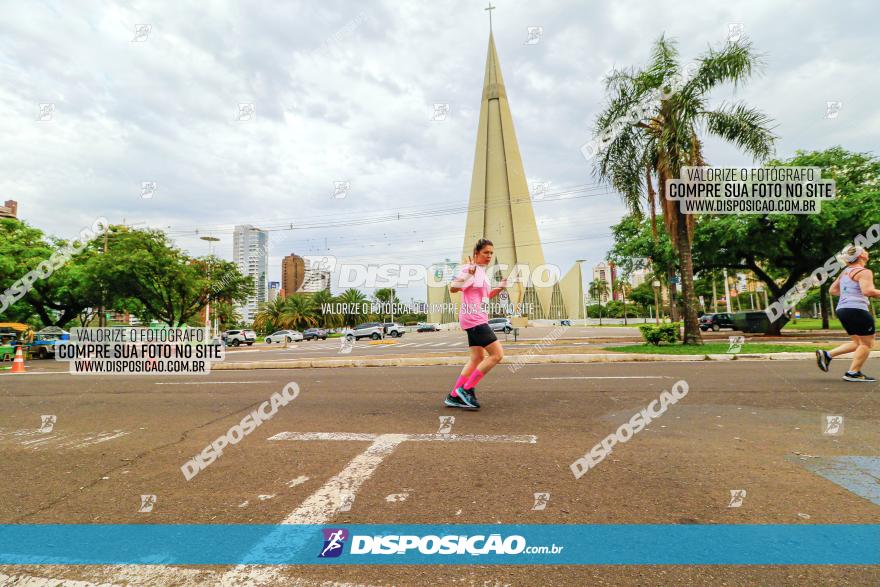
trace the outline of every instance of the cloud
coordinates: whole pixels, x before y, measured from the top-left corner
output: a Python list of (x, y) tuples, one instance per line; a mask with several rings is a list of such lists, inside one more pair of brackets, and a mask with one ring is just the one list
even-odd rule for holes
[[(28, 4), (5, 16), (0, 37), (0, 62), (6, 82), (0, 90), (0, 118), (3, 122), (0, 185), (4, 198), (17, 199), (22, 217), (48, 232), (68, 237), (97, 217), (169, 228), (179, 244), (200, 255), (208, 251), (193, 230), (220, 235), (217, 252), (230, 257), (234, 223), (295, 227), (270, 233), (270, 281), (280, 280), (280, 259), (287, 254), (333, 254), (342, 259), (371, 259), (378, 263), (417, 259), (428, 263), (460, 255), (465, 216), (458, 214), (344, 227), (298, 230), (297, 225), (467, 204), (488, 33), (483, 8), (462, 0), (441, 5), (405, 4), (388, 1), (352, 4), (339, 1), (262, 4), (177, 2), (173, 8), (105, 2)], [(873, 100), (880, 92), (878, 77), (877, 8), (864, 2), (711, 5), (701, 2), (621, 2), (589, 6), (569, 0), (548, 5), (504, 3), (494, 13), (494, 32), (526, 173), (531, 181), (551, 181), (550, 191), (593, 183), (592, 169), (579, 152), (605, 99), (601, 80), (610, 68), (645, 64), (653, 41), (663, 32), (678, 40), (683, 62), (724, 40), (730, 23), (739, 23), (765, 57), (765, 74), (740, 90), (720, 89), (712, 101), (740, 99), (762, 109), (778, 123), (778, 155), (785, 158), (798, 148), (821, 149), (837, 143), (854, 150), (875, 149), (880, 123)], [(608, 228), (624, 212), (617, 195), (535, 203), (546, 259), (567, 269), (577, 257), (598, 263), (611, 243)], [(731, 147), (709, 139), (705, 154), (714, 164), (747, 165), (749, 161)], [(525, 45), (527, 26), (542, 26), (545, 34), (539, 44)], [(52, 121), (36, 121), (39, 103), (55, 103)], [(432, 122), (433, 103), (450, 103), (448, 119)], [(844, 102), (838, 119), (824, 118), (826, 100)], [(351, 181), (351, 192), (343, 199), (333, 198), (335, 181)], [(239, 122), (239, 104), (254, 104), (255, 118)], [(144, 180), (159, 184), (153, 199), (139, 197)], [(144, 40), (134, 41), (137, 23), (152, 27)], [(425, 292), (413, 289), (403, 296), (423, 298)]]

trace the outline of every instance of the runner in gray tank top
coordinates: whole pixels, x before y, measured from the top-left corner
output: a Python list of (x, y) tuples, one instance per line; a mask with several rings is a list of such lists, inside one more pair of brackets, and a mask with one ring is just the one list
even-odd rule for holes
[(854, 353), (850, 369), (844, 374), (843, 380), (854, 382), (873, 382), (877, 380), (860, 372), (873, 347), (875, 335), (875, 321), (869, 310), (869, 297), (880, 297), (880, 291), (874, 287), (872, 272), (864, 267), (868, 260), (868, 252), (861, 247), (851, 246), (844, 251), (842, 256), (847, 265), (829, 289), (831, 294), (840, 296), (836, 309), (837, 317), (852, 340), (830, 351), (816, 350), (817, 365), (824, 371), (828, 371), (830, 362), (835, 357), (843, 354)]

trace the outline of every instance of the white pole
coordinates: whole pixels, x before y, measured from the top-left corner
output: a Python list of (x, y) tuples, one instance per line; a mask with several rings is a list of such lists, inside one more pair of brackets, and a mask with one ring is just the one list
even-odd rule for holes
[(723, 271), (725, 294), (726, 305), (727, 309), (727, 313), (732, 313), (731, 304), (731, 299), (730, 301), (731, 295), (730, 288), (728, 280), (728, 274), (726, 268)]

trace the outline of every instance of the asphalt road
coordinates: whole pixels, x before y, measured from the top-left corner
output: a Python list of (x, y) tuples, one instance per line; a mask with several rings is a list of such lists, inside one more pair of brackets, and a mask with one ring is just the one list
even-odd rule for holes
[[(370, 443), (347, 436), (306, 441), (296, 433), (363, 434), (436, 434), (442, 416), (455, 415), (454, 434), (536, 436), (535, 444), (472, 443), (466, 449), (441, 442), (404, 442), (363, 482), (347, 512), (306, 513), (327, 523), (617, 523), (634, 524), (801, 523), (880, 523), (880, 498), (874, 501), (807, 470), (812, 459), (845, 455), (880, 456), (880, 389), (875, 385), (841, 383), (842, 364), (826, 375), (805, 361), (653, 363), (525, 366), (513, 373), (502, 364), (480, 384), (481, 412), (460, 412), (440, 404), (457, 371), (450, 367), (349, 368), (215, 372), (206, 377), (96, 377), (49, 373), (0, 377), (0, 523), (274, 523), (303, 513), (304, 504)], [(595, 566), (532, 567), (344, 566), (328, 568), (284, 567), (267, 585), (322, 585), (324, 580), (356, 585), (785, 585), (880, 585), (880, 569), (868, 567)], [(0, 585), (22, 575), (119, 584), (168, 585), (215, 585), (230, 567), (5, 567), (0, 567)], [(179, 466), (291, 380), (302, 388), (299, 397), (190, 481), (186, 481)], [(664, 415), (578, 480), (568, 466), (674, 382), (684, 379), (690, 392)], [(822, 433), (825, 414), (844, 415), (846, 428), (839, 437)], [(532, 511), (534, 492), (551, 493), (544, 511)], [(138, 513), (144, 493), (158, 496), (153, 512)], [(747, 490), (741, 507), (730, 508), (730, 490)], [(39, 432), (44, 415), (56, 416), (52, 432)], [(870, 360), (866, 372), (880, 372), (880, 360)], [(286, 431), (290, 440), (267, 440)]]

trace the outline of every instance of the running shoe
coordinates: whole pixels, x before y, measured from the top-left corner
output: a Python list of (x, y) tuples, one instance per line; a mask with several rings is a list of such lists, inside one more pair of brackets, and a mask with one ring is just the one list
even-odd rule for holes
[(459, 395), (463, 397), (465, 402), (469, 404), (471, 408), (475, 409), (479, 409), (480, 405), (476, 397), (475, 393), (475, 389), (466, 389), (462, 387), (456, 390)]
[(855, 373), (849, 372), (845, 373), (842, 380), (853, 382), (876, 382), (876, 379), (863, 373), (860, 371)]
[(827, 372), (829, 371), (829, 365), (832, 359), (828, 352), (824, 350), (816, 350), (815, 353), (818, 366), (822, 371)]
[(464, 387), (460, 387), (456, 389), (457, 396), (465, 403), (467, 408), (476, 410), (480, 408), (480, 406), (476, 399), (473, 389), (467, 391)]
[(463, 401), (460, 393), (456, 396), (452, 396), (450, 392), (447, 396), (443, 404), (448, 407), (461, 408), (471, 408), (471, 406)]

